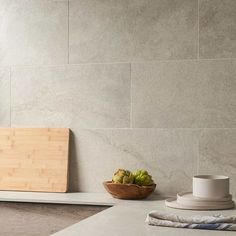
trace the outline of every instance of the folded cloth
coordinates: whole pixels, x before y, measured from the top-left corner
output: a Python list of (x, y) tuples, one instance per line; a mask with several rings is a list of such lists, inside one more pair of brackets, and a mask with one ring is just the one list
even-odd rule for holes
[(225, 216), (218, 214), (219, 215), (207, 216), (201, 216), (199, 215), (187, 217), (164, 213), (163, 212), (151, 211), (147, 216), (146, 221), (149, 225), (162, 226), (170, 227), (183, 228), (199, 229), (216, 230), (221, 230), (236, 231), (236, 216)]

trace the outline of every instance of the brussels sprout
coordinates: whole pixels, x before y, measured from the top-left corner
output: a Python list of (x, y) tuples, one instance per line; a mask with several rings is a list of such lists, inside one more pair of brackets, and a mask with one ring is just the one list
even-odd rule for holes
[(120, 169), (116, 172), (115, 173), (112, 179), (112, 182), (116, 183), (125, 184), (132, 184), (134, 180), (133, 174), (128, 170)]
[(143, 186), (151, 185), (155, 182), (152, 180), (152, 176), (148, 174), (149, 173), (145, 170), (138, 170), (133, 173), (134, 179), (134, 183), (138, 185)]

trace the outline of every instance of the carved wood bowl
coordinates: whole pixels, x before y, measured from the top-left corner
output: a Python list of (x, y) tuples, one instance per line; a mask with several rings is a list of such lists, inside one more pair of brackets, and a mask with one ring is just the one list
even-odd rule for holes
[(151, 185), (147, 186), (141, 186), (134, 184), (120, 184), (114, 183), (110, 181), (104, 181), (103, 184), (105, 188), (114, 198), (130, 200), (135, 200), (147, 198), (151, 193), (153, 193), (156, 187), (156, 184)]

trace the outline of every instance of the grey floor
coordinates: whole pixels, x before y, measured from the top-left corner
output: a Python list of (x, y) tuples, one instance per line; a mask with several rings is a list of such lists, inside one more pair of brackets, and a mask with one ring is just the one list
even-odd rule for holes
[(55, 204), (47, 204), (25, 203), (12, 203), (0, 202), (0, 236), (46, 236), (58, 231), (62, 229), (97, 213), (103, 210), (107, 209), (107, 207), (95, 206), (65, 205)]

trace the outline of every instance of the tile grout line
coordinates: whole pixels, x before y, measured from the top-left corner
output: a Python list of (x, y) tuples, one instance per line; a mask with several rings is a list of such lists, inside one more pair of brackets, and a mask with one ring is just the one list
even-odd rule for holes
[(133, 125), (132, 122), (132, 65), (130, 62), (130, 127), (131, 129)]
[(11, 92), (12, 88), (12, 69), (10, 66), (10, 87), (9, 91), (10, 99), (10, 127), (12, 127), (12, 90)]
[(68, 36), (67, 34), (67, 41), (68, 39), (67, 44), (67, 51), (68, 49), (67, 56), (67, 62), (69, 65), (69, 57), (70, 59), (69, 54), (70, 54), (69, 51), (69, 47), (70, 49), (69, 44), (69, 0), (68, 1), (67, 7), (68, 7), (67, 11), (68, 17), (67, 15), (68, 19), (67, 26), (68, 27), (67, 32)]
[[(200, 22), (199, 17), (199, 0), (197, 0), (197, 61), (200, 62), (200, 38), (199, 23)], [(196, 173), (198, 176), (199, 172), (199, 151), (200, 153), (199, 146), (201, 133), (201, 129), (199, 129), (199, 135), (198, 140), (197, 161)]]
[(167, 60), (169, 59), (161, 60), (163, 59), (151, 61), (143, 61), (121, 62), (112, 62), (90, 63), (76, 63), (78, 64), (73, 63), (65, 64), (66, 63), (58, 64), (34, 64), (18, 65), (14, 64), (8, 65), (5, 66), (18, 68), (23, 67), (51, 67), (66, 66), (70, 65), (71, 66), (80, 66), (99, 65), (103, 65), (126, 64), (147, 64), (164, 62), (168, 63), (169, 62), (185, 62), (204, 61), (229, 61), (236, 60), (235, 56), (234, 58), (212, 58), (186, 59), (173, 59)]
[(199, 176), (200, 172), (200, 157), (201, 153), (200, 155), (201, 147), (200, 149), (201, 145), (200, 142), (201, 144), (201, 137), (203, 136), (206, 129), (202, 128), (204, 129), (199, 129), (199, 133), (198, 148), (198, 156), (197, 169), (197, 173)]
[(198, 37), (197, 35), (198, 39), (198, 46), (197, 51), (198, 49), (197, 54), (197, 58), (199, 61), (200, 57), (200, 39), (199, 24), (199, 20), (200, 22), (199, 15), (199, 0), (197, 0), (197, 15), (198, 29)]
[(204, 128), (176, 128), (172, 127), (168, 128), (148, 127), (142, 127), (144, 128), (136, 127), (131, 127), (133, 128), (127, 127), (123, 128), (119, 127), (105, 128), (104, 127), (102, 128), (96, 127), (98, 128), (84, 128), (74, 127), (70, 127), (71, 130), (75, 129), (82, 130), (146, 130), (179, 130), (198, 130), (202, 131), (207, 130), (216, 130), (214, 129), (221, 130), (236, 130), (236, 128)]
[(200, 153), (200, 144), (201, 132), (202, 132), (200, 128), (199, 132), (198, 143), (198, 148), (197, 161), (197, 173), (195, 174), (199, 175), (199, 163), (200, 159), (199, 161)]

